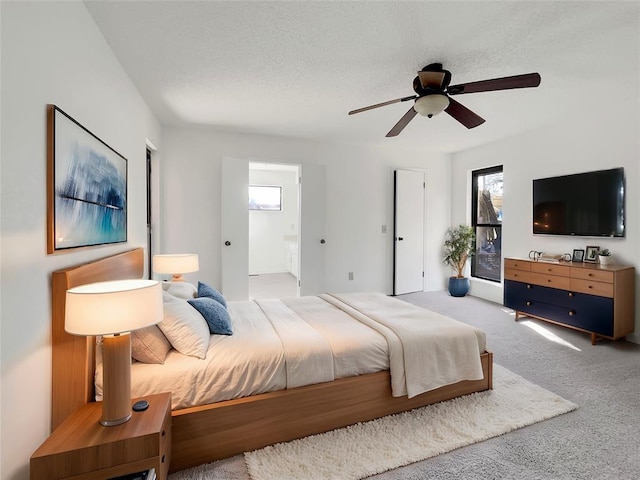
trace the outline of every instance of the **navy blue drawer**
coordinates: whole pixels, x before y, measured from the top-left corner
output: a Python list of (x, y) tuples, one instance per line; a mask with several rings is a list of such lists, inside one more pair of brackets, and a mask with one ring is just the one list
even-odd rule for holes
[[(507, 290), (510, 291), (509, 297), (522, 297), (528, 300), (534, 300), (560, 306), (565, 306), (569, 308), (575, 308), (575, 293), (564, 290), (536, 285), (512, 281), (505, 281), (505, 299)], [(507, 289), (507, 282), (509, 282), (509, 286)]]
[(608, 336), (613, 336), (613, 299), (609, 298), (577, 293), (556, 289), (507, 280), (505, 280), (504, 289), (504, 305), (512, 309), (538, 316), (593, 332)]

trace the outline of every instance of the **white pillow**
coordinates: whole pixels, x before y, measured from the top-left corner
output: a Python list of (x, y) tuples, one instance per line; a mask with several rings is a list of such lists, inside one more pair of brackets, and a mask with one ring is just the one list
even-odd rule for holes
[(164, 314), (163, 319), (158, 325), (175, 350), (183, 354), (199, 358), (204, 360), (209, 344), (210, 334), (208, 325), (200, 313), (185, 300), (177, 298), (163, 291), (163, 302)]
[(196, 286), (190, 283), (184, 282), (163, 282), (162, 284), (163, 290), (175, 297), (187, 300), (192, 299), (197, 297), (197, 293), (198, 291)]

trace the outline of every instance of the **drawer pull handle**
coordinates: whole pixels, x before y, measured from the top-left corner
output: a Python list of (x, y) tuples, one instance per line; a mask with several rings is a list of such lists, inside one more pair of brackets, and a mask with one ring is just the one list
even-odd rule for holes
[(590, 285), (587, 287), (590, 289), (594, 288)]
[(553, 281), (551, 279), (547, 279), (547, 282), (550, 283)]
[(575, 314), (575, 312), (571, 310), (568, 312), (569, 316), (574, 316)]
[(162, 455), (161, 463), (164, 463), (165, 461), (165, 455)]
[(527, 301), (526, 304), (527, 306), (531, 306), (532, 304), (532, 302), (531, 301)]
[(166, 431), (162, 430), (161, 435), (163, 438), (165, 436), (165, 432)]
[(568, 296), (571, 297), (575, 296), (574, 295), (574, 293), (572, 292), (568, 292)]
[(592, 273), (588, 273), (588, 276), (591, 277), (594, 275)]

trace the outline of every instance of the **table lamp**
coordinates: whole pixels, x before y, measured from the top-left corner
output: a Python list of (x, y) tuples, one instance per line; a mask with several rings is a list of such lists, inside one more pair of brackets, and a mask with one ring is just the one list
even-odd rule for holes
[(132, 279), (85, 284), (66, 291), (65, 329), (69, 334), (86, 336), (103, 335), (103, 402), (100, 423), (105, 426), (114, 426), (127, 422), (132, 416), (131, 399), (131, 336), (128, 332), (161, 322), (163, 315), (162, 290), (159, 282), (153, 280)]
[(161, 274), (172, 274), (172, 282), (182, 282), (185, 280), (181, 274), (195, 272), (199, 270), (198, 254), (159, 254), (153, 256), (153, 272)]

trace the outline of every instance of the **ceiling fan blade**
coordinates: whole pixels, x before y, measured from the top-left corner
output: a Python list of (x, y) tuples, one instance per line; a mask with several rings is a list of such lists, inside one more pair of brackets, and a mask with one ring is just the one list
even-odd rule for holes
[(396, 99), (376, 104), (361, 108), (350, 111), (347, 115), (351, 115), (363, 112), (369, 110), (384, 106), (415, 99), (418, 95), (415, 95)]
[(393, 137), (398, 135), (407, 125), (417, 114), (417, 113), (412, 106), (405, 114), (387, 134), (386, 137)]
[(445, 72), (423, 71), (418, 71), (418, 77), (423, 88), (440, 89), (442, 86), (443, 81), (445, 77)]
[(452, 95), (491, 91), (512, 89), (534, 87), (540, 86), (541, 78), (538, 73), (529, 73), (520, 75), (473, 82), (450, 86), (447, 90), (447, 94)]
[(444, 111), (455, 119), (469, 129), (474, 128), (485, 122), (485, 120), (458, 102), (451, 98), (449, 98), (449, 106)]

